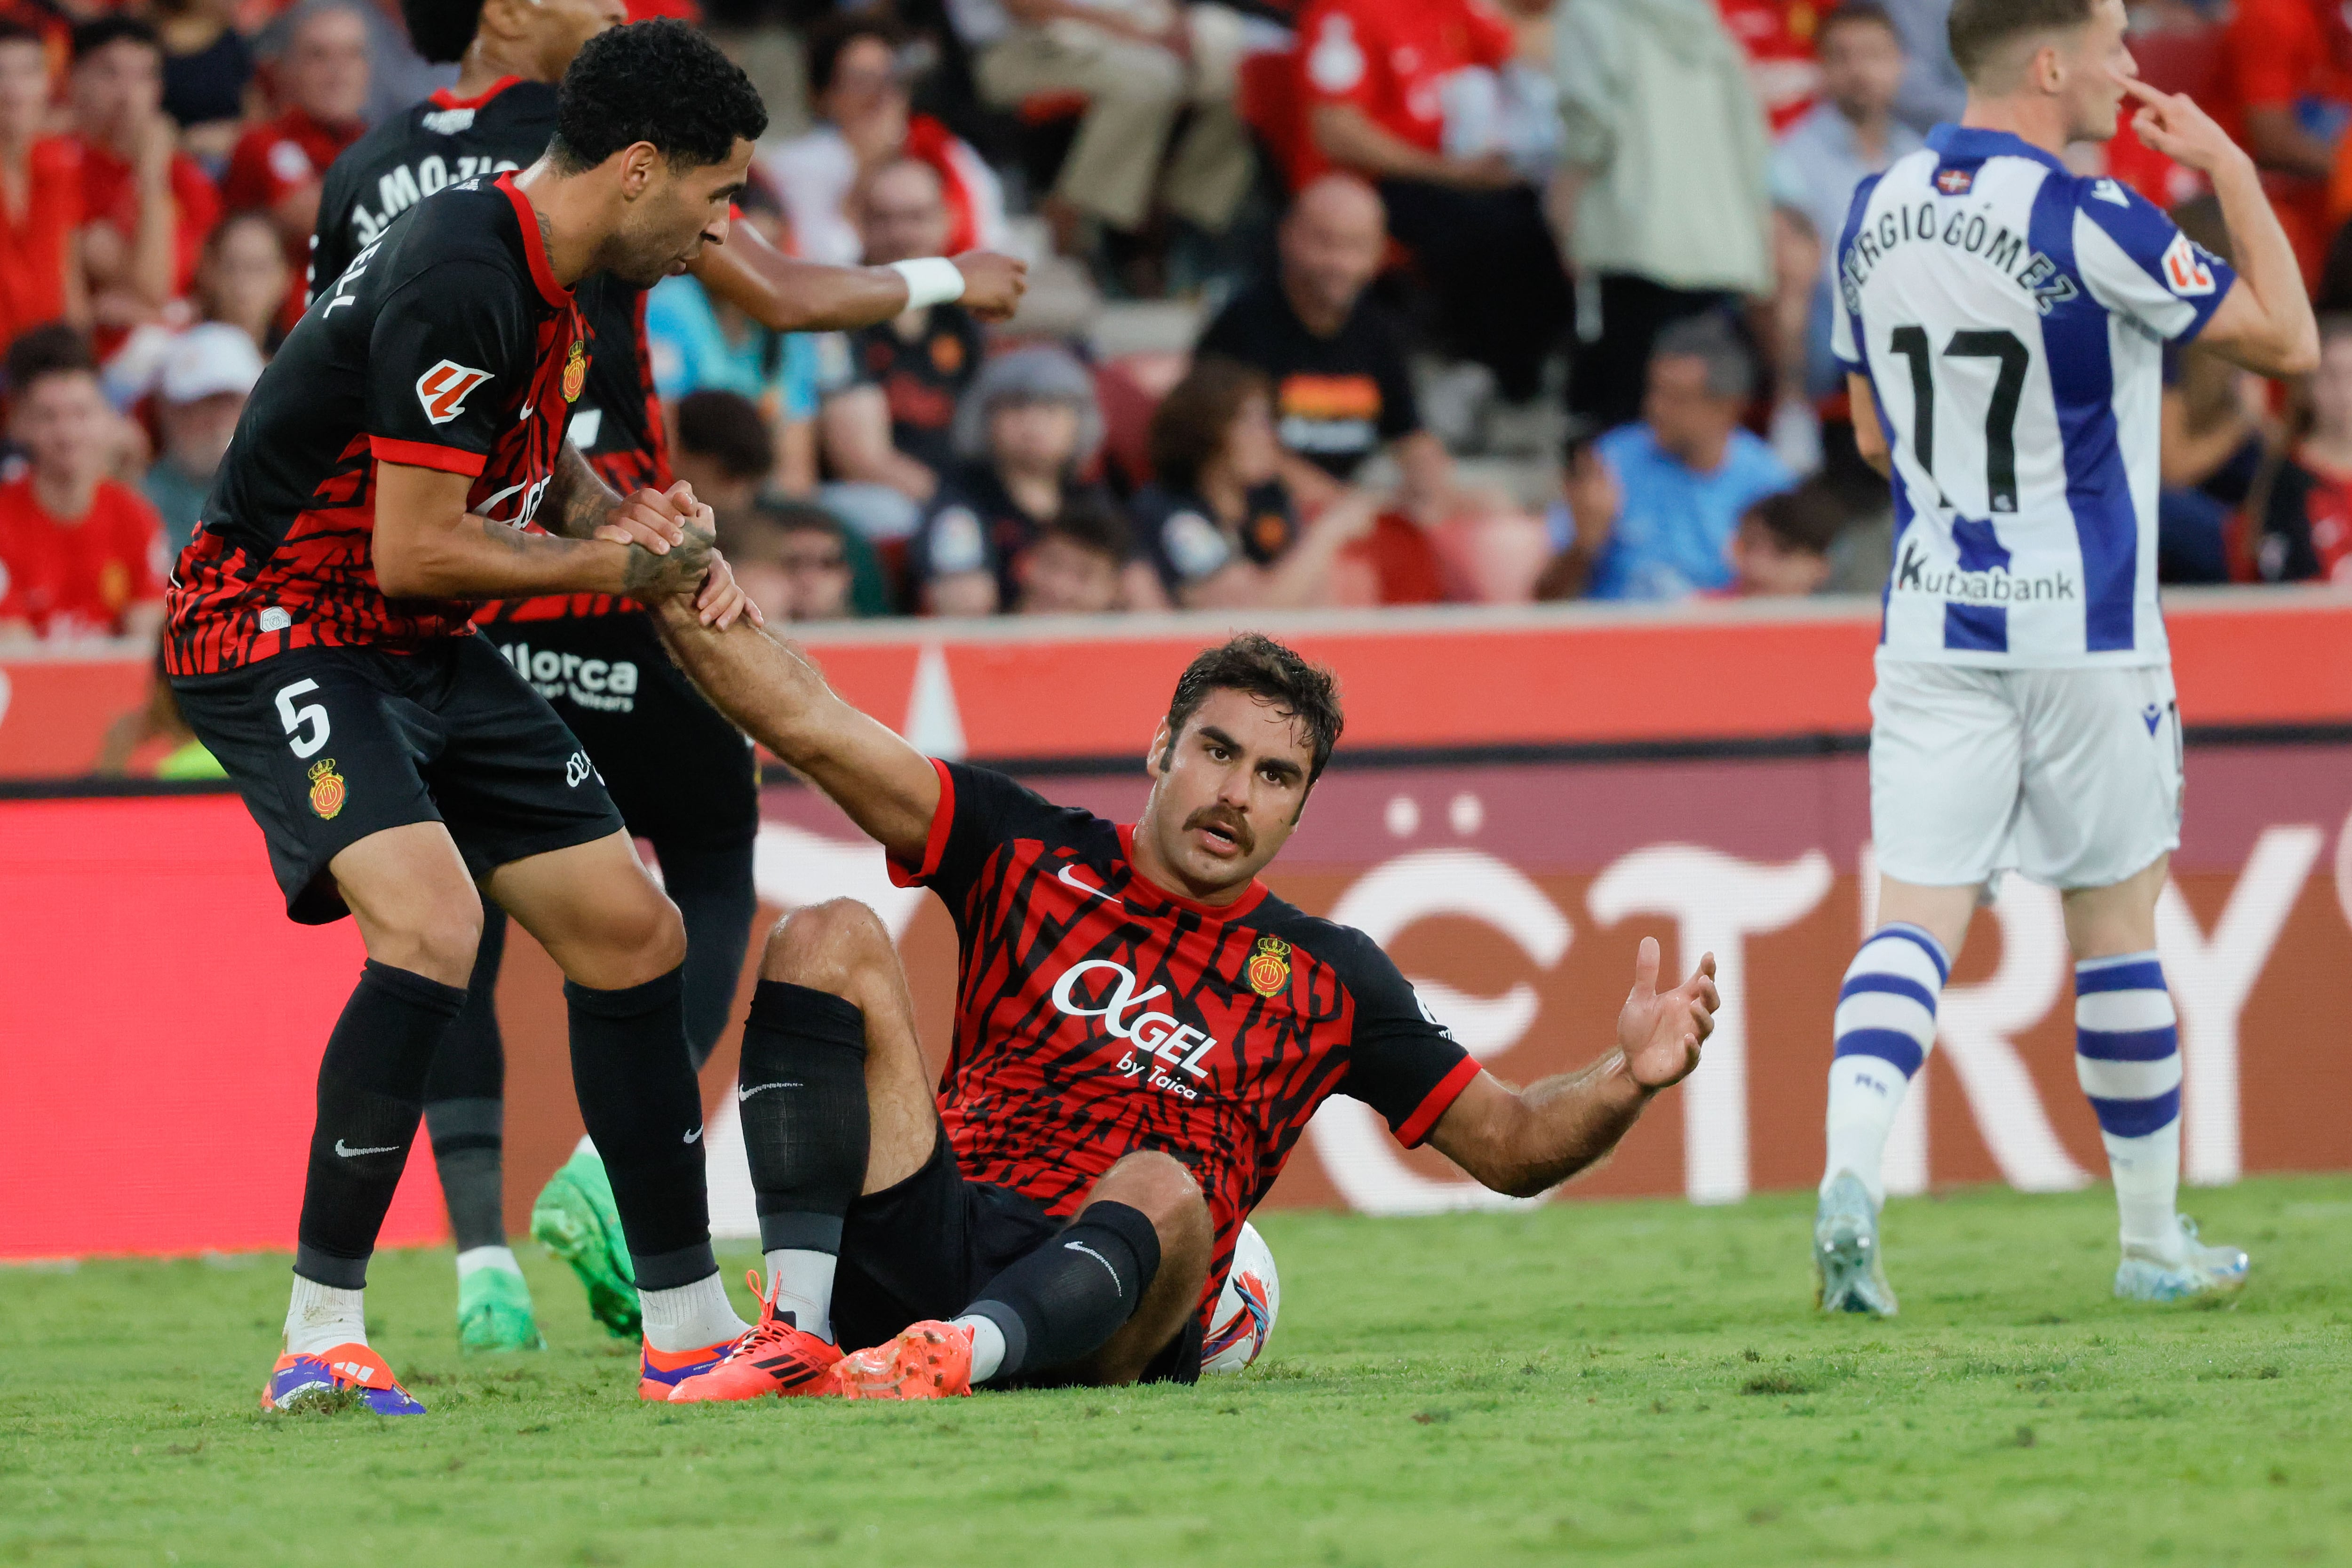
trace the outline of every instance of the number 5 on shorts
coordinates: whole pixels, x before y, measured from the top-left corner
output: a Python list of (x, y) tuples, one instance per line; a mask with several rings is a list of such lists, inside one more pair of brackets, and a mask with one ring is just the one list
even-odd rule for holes
[(331, 721), (326, 709), (316, 702), (296, 707), (296, 699), (320, 689), (317, 680), (306, 679), (279, 689), (274, 700), (289, 741), (289, 747), (298, 759), (308, 759), (324, 747), (331, 734)]

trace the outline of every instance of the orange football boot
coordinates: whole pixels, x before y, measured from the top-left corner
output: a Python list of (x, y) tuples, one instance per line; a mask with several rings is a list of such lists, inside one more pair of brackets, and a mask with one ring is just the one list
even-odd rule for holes
[(400, 1385), (381, 1356), (366, 1344), (347, 1342), (316, 1354), (284, 1353), (277, 1362), (261, 1394), (260, 1407), (264, 1412), (294, 1409), (307, 1401), (347, 1390), (357, 1391), (365, 1407), (381, 1415), (423, 1415), (425, 1407)]
[(940, 1321), (915, 1322), (887, 1343), (845, 1356), (832, 1371), (840, 1395), (846, 1398), (911, 1400), (970, 1395), (972, 1345), (971, 1331)]
[(641, 1374), (638, 1393), (642, 1401), (667, 1402), (675, 1385), (714, 1368), (748, 1337), (748, 1333), (736, 1338), (698, 1348), (672, 1352), (658, 1351), (647, 1342), (641, 1342)]
[(776, 1310), (777, 1286), (773, 1283), (762, 1292), (757, 1270), (747, 1271), (747, 1284), (763, 1303), (761, 1320), (716, 1365), (678, 1381), (666, 1395), (670, 1402), (730, 1401), (771, 1396), (827, 1395), (837, 1392), (829, 1375), (842, 1356), (838, 1347), (814, 1333), (800, 1329)]

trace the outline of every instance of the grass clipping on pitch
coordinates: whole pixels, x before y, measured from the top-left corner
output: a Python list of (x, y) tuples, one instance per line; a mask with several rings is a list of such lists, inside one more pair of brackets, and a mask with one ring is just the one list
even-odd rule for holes
[(635, 1400), (635, 1352), (593, 1327), (567, 1273), (527, 1256), (549, 1352), (461, 1358), (447, 1251), (383, 1255), (371, 1268), (371, 1337), (432, 1414), (392, 1421), (359, 1410), (268, 1418), (255, 1409), (284, 1310), (284, 1258), (0, 1270), (0, 1563), (314, 1563), (324, 1529), (370, 1563), (543, 1563), (1212, 1564), (1817, 1563), (2273, 1563), (2352, 1560), (2352, 1284), (2341, 1266), (2352, 1179), (2295, 1177), (2188, 1194), (2207, 1235), (2253, 1253), (2253, 1283), (2229, 1305), (2147, 1309), (2112, 1300), (2114, 1215), (2105, 1191), (2036, 1198), (1984, 1191), (1894, 1204), (1885, 1240), (1905, 1316), (1891, 1322), (1815, 1318), (1805, 1261), (1810, 1198), (1778, 1196), (1705, 1210), (1671, 1203), (1559, 1204), (1528, 1213), (1392, 1221), (1278, 1213), (1261, 1221), (1282, 1267), (1285, 1310), (1266, 1364), (1199, 1387), (994, 1394), (929, 1406), (808, 1401), (672, 1409)]

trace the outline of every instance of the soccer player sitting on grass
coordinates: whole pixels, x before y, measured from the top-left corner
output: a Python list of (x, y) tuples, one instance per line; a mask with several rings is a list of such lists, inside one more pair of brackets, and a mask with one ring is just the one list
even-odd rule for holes
[(962, 1394), (980, 1384), (1191, 1382), (1199, 1375), (1203, 1320), (1244, 1217), (1265, 1195), (1318, 1105), (1336, 1092), (1368, 1101), (1408, 1145), (1429, 1142), (1488, 1187), (1521, 1195), (1543, 1192), (1609, 1152), (1654, 1095), (1694, 1068), (1717, 1003), (1711, 954), (1679, 988), (1657, 992), (1658, 946), (1643, 942), (1613, 1047), (1585, 1069), (1514, 1090), (1477, 1068), (1369, 937), (1291, 907), (1256, 879), (1294, 830), (1342, 729), (1333, 676), (1260, 635), (1202, 652), (1182, 674), (1146, 757), (1152, 788), (1139, 820), (1124, 826), (1052, 804), (992, 771), (931, 760), (830, 691), (812, 664), (749, 625), (719, 632), (683, 607), (660, 612), (672, 648), (715, 704), (830, 796), (886, 849), (895, 879), (932, 888), (954, 914), (961, 945), (956, 1027), (943, 1083), (925, 1062), (903, 969), (884, 924), (864, 905), (841, 900), (798, 910), (770, 936), (744, 1036), (738, 1097), (769, 1269), (761, 1324), (720, 1364), (674, 1387), (673, 1402), (818, 1394), (902, 1399)]

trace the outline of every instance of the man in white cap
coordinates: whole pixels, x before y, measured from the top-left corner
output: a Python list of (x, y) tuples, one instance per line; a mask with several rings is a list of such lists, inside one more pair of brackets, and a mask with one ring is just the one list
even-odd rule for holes
[(142, 489), (163, 519), (166, 560), (174, 559), (190, 539), (213, 477), (264, 364), (251, 337), (241, 329), (223, 322), (205, 322), (182, 332), (164, 353), (156, 388), (156, 411), (163, 448), (144, 477)]

